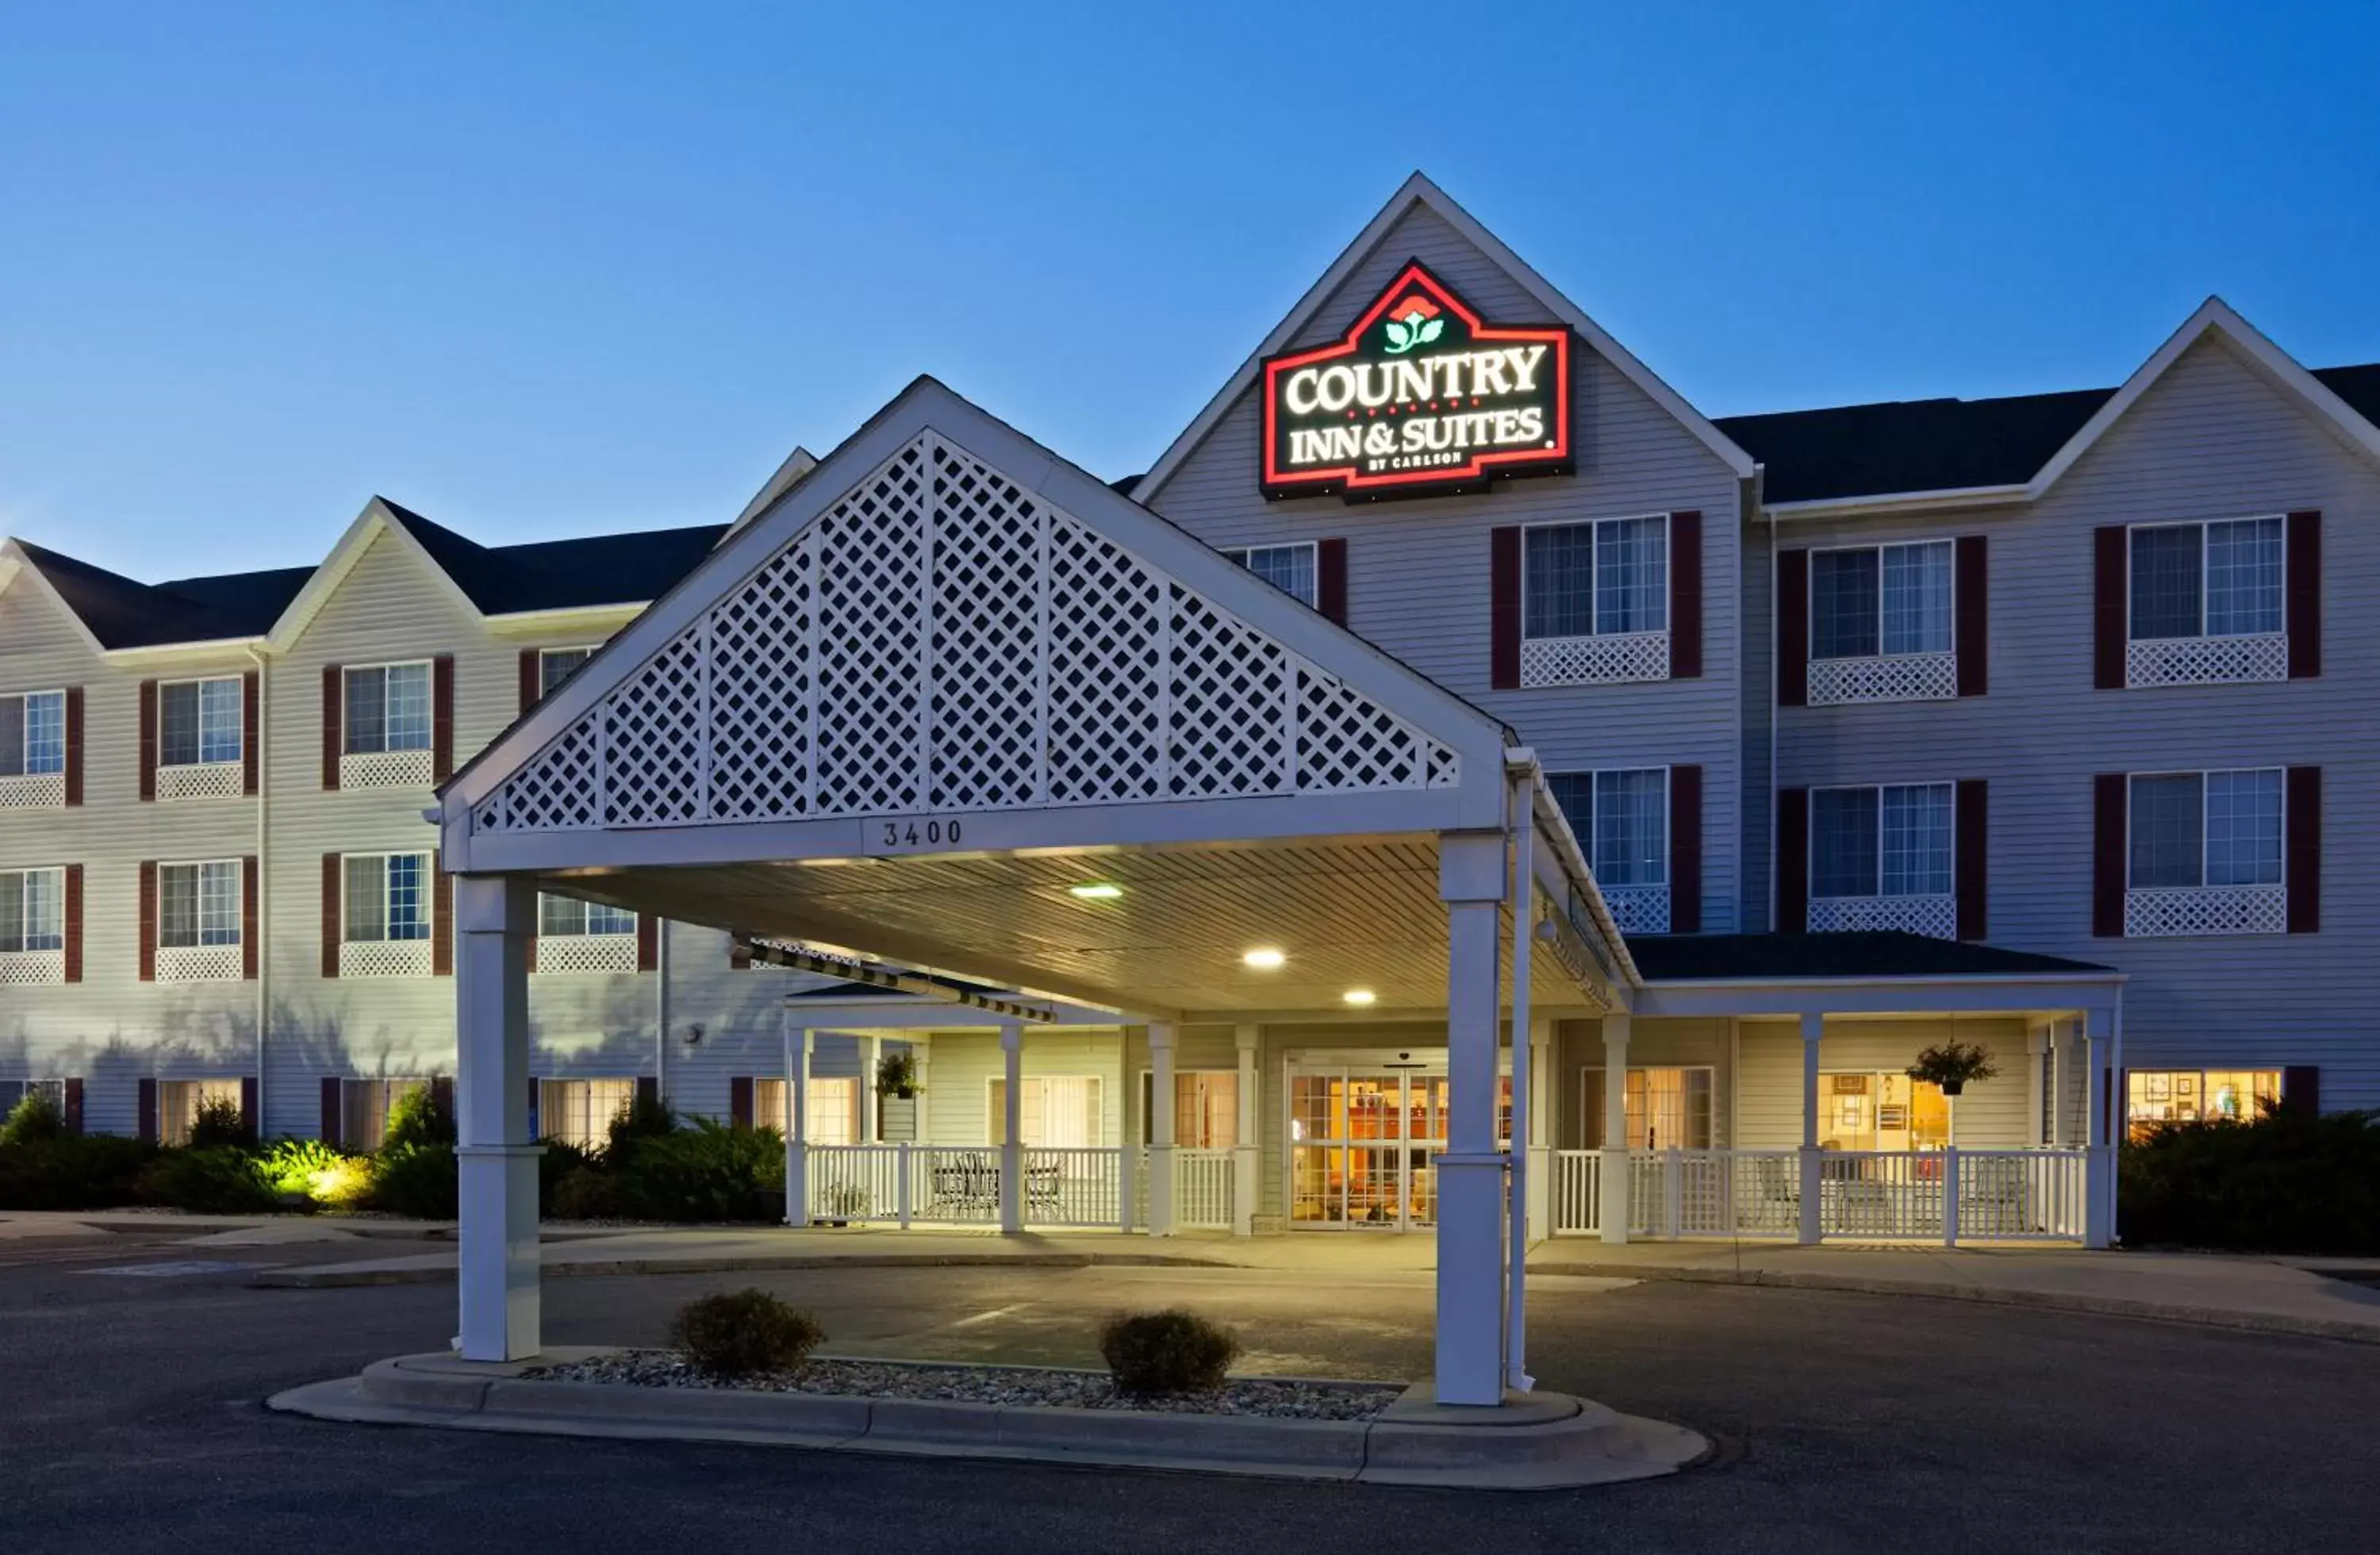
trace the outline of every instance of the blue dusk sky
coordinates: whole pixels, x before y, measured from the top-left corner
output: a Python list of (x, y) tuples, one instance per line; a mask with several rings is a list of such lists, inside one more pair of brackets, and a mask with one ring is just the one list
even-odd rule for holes
[(1783, 6), (1202, 4), (1197, 6), (118, 5), (12, 5), (0, 35), (0, 529), (144, 578), (315, 562), (375, 492), (490, 543), (728, 519), (796, 442), (823, 454), (917, 374), (927, 371), (1106, 478), (1142, 470), (1414, 167), (1423, 168), (1690, 399), (1714, 416), (1883, 398), (2010, 394), (2119, 383), (2208, 293), (2218, 293), (2309, 366), (2380, 359), (2380, 6), (2135, 3)]

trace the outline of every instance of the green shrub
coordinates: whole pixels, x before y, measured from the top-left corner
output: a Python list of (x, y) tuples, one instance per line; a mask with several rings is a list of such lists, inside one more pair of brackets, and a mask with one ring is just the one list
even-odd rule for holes
[(0, 1124), (0, 1146), (42, 1143), (67, 1138), (67, 1135), (65, 1116), (45, 1093), (29, 1090)]
[(256, 1136), (238, 1101), (225, 1097), (213, 1097), (200, 1100), (189, 1132), (188, 1145), (194, 1149), (223, 1148), (254, 1148)]
[(543, 1213), (552, 1218), (564, 1220), (600, 1220), (624, 1218), (618, 1186), (612, 1177), (593, 1165), (582, 1165), (562, 1179), (554, 1190)]
[(1130, 1396), (1153, 1397), (1214, 1391), (1223, 1387), (1228, 1368), (1240, 1354), (1241, 1344), (1232, 1331), (1180, 1307), (1151, 1313), (1120, 1315), (1109, 1320), (1101, 1330), (1100, 1348), (1117, 1391)]
[(783, 1149), (773, 1132), (723, 1124), (699, 1118), (693, 1127), (638, 1140), (632, 1149), (607, 1152), (606, 1170), (617, 1186), (619, 1211), (636, 1219), (687, 1222), (771, 1221), (783, 1217)]
[(424, 1084), (405, 1091), (391, 1109), (383, 1141), (383, 1148), (431, 1146), (454, 1147), (459, 1138), (455, 1119), (440, 1087)]
[(2333, 1113), (2317, 1117), (2283, 1108), (2252, 1122), (2205, 1121), (2158, 1125), (2142, 1143), (2125, 1145), (2119, 1158), (2119, 1228), (2127, 1245), (2345, 1256), (2380, 1256), (2380, 1112)]
[(136, 1186), (142, 1202), (197, 1213), (216, 1214), (247, 1214), (275, 1210), (281, 1207), (278, 1197), (260, 1172), (257, 1160), (235, 1146), (216, 1145), (163, 1151), (140, 1174)]
[(662, 1098), (640, 1086), (636, 1088), (629, 1102), (611, 1120), (607, 1131), (606, 1155), (614, 1166), (622, 1164), (646, 1142), (669, 1138), (678, 1131), (678, 1117)]
[(553, 1138), (545, 1138), (537, 1141), (544, 1149), (540, 1160), (540, 1201), (541, 1217), (560, 1214), (557, 1209), (562, 1184), (581, 1170), (601, 1165), (597, 1154), (570, 1142)]
[(370, 1195), (375, 1163), (368, 1157), (350, 1156), (317, 1139), (283, 1139), (269, 1147), (257, 1162), (257, 1171), (269, 1186), (280, 1195), (302, 1195), (311, 1205), (336, 1210), (361, 1209)]
[(0, 1146), (0, 1210), (79, 1210), (122, 1207), (143, 1202), (139, 1184), (142, 1175), (160, 1154), (155, 1145), (120, 1136), (88, 1136)]
[(740, 1292), (717, 1294), (690, 1302), (674, 1317), (670, 1329), (671, 1342), (705, 1376), (725, 1379), (798, 1368), (825, 1335), (811, 1317), (767, 1292), (749, 1287)]
[(458, 1210), (458, 1170), (456, 1158), (451, 1146), (419, 1145), (383, 1150), (374, 1159), (370, 1185), (364, 1203), (372, 1209), (416, 1219), (455, 1220)]

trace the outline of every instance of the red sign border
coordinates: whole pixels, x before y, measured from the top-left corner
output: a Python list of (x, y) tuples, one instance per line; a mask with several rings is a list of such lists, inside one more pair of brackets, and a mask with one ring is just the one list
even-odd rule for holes
[[(1548, 467), (1543, 473), (1564, 473), (1570, 464), (1572, 414), (1571, 375), (1573, 332), (1568, 326), (1493, 328), (1416, 259), (1407, 263), (1340, 341), (1329, 346), (1263, 360), (1261, 487), (1268, 499), (1342, 492), (1351, 501), (1366, 495), (1475, 484), (1509, 466)], [(1558, 433), (1555, 446), (1476, 453), (1465, 465), (1365, 477), (1351, 464), (1286, 474), (1276, 468), (1278, 381), (1281, 373), (1357, 353), (1363, 337), (1394, 302), (1417, 285), (1460, 315), (1476, 340), (1547, 344), (1553, 347), (1557, 365), (1554, 411)]]

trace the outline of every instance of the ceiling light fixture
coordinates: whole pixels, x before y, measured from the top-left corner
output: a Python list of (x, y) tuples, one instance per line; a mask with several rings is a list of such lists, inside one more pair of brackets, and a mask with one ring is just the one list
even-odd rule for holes
[(1376, 994), (1372, 990), (1360, 988), (1348, 990), (1342, 996), (1344, 1002), (1352, 1006), (1370, 1006), (1376, 1002)]
[(1262, 970), (1279, 969), (1285, 962), (1285, 954), (1277, 948), (1269, 947), (1257, 947), (1245, 952), (1242, 958), (1245, 965), (1251, 968)]
[(1070, 886), (1068, 890), (1070, 894), (1078, 899), (1087, 900), (1111, 900), (1123, 895), (1123, 887), (1111, 882), (1095, 882)]

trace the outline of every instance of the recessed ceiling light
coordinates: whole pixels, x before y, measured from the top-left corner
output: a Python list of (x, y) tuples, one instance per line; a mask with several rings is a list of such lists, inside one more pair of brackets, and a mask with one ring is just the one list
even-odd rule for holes
[(1276, 969), (1284, 965), (1286, 957), (1283, 952), (1274, 947), (1257, 947), (1245, 953), (1242, 959), (1245, 965), (1252, 968), (1267, 970)]
[(1351, 989), (1342, 995), (1343, 1001), (1348, 1004), (1354, 1006), (1369, 1006), (1375, 1002), (1376, 995), (1374, 991), (1368, 989)]
[(1122, 886), (1110, 882), (1096, 882), (1069, 886), (1069, 893), (1078, 899), (1090, 900), (1108, 900), (1120, 897), (1123, 893)]

